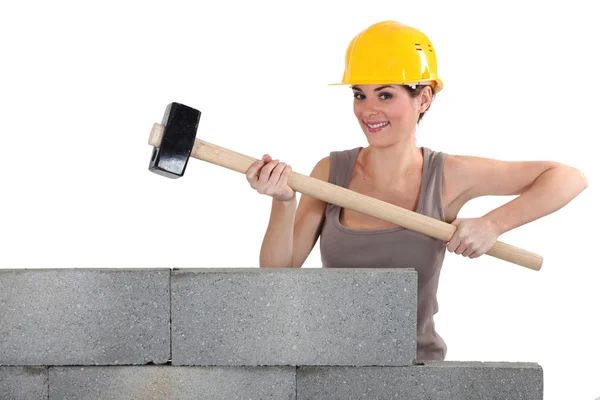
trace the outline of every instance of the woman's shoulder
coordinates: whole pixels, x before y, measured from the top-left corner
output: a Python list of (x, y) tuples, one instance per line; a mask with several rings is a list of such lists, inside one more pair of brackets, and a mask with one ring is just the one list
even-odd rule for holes
[(331, 155), (326, 155), (317, 161), (312, 170), (309, 176), (319, 179), (327, 181), (329, 180), (331, 163)]
[(317, 161), (312, 170), (310, 176), (323, 180), (330, 181), (332, 169), (334, 174), (340, 173), (338, 170), (340, 165), (349, 161), (359, 153), (361, 147), (356, 147), (354, 148), (350, 148), (334, 150), (330, 151), (329, 154), (324, 156)]
[(460, 156), (458, 156), (447, 151), (427, 147), (426, 149), (430, 152), (429, 161), (431, 167), (437, 165), (439, 169), (443, 173), (444, 179), (450, 183), (454, 183), (458, 175), (460, 175), (461, 169), (463, 167)]
[(442, 181), (443, 195), (444, 204), (449, 204), (453, 203), (460, 204), (459, 209), (469, 199), (465, 197), (471, 183), (467, 177), (467, 172), (464, 161), (463, 156), (458, 155), (448, 152), (439, 150), (435, 152), (436, 156), (439, 160), (440, 165), (439, 169)]

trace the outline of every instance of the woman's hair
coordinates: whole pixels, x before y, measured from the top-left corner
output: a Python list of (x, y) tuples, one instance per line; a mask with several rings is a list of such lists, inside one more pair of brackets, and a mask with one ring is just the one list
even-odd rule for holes
[[(403, 85), (403, 87), (407, 90), (409, 94), (413, 99), (419, 96), (424, 88), (428, 86), (429, 85), (417, 85), (413, 90), (413, 87), (407, 85)], [(420, 114), (417, 123), (418, 124), (429, 109), (431, 106), (431, 104), (430, 105), (427, 110)], [(431, 92), (433, 93), (431, 102), (435, 99), (435, 93)]]

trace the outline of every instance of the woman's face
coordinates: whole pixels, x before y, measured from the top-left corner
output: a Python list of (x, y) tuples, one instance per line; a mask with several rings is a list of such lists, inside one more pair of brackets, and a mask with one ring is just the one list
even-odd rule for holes
[(415, 99), (411, 98), (407, 90), (399, 85), (366, 84), (352, 86), (354, 97), (354, 112), (369, 143), (387, 143), (395, 141), (399, 138), (413, 133), (421, 110), (421, 96)]

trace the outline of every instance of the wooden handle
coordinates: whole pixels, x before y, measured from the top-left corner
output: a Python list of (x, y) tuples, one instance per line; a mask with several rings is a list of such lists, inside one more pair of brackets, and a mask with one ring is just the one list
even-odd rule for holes
[[(331, 183), (292, 171), (288, 178), (288, 185), (296, 191), (335, 205), (353, 210), (441, 240), (448, 241), (452, 238), (457, 227), (451, 224), (403, 208), (353, 191)], [(245, 174), (249, 168), (257, 159), (245, 155), (196, 138), (191, 156), (198, 159)], [(543, 257), (534, 253), (497, 241), (494, 245), (486, 254), (536, 271), (540, 270), (543, 262)], [(155, 147), (160, 147), (164, 126), (155, 123), (148, 143)]]

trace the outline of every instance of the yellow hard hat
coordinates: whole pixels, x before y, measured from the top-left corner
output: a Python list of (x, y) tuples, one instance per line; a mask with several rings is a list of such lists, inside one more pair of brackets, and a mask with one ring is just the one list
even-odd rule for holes
[(443, 87), (443, 82), (438, 76), (436, 55), (433, 45), (425, 34), (414, 28), (395, 21), (384, 21), (373, 24), (355, 36), (347, 48), (345, 60), (345, 69), (341, 83), (335, 83), (329, 85), (382, 84), (431, 85), (434, 93), (441, 91)]

